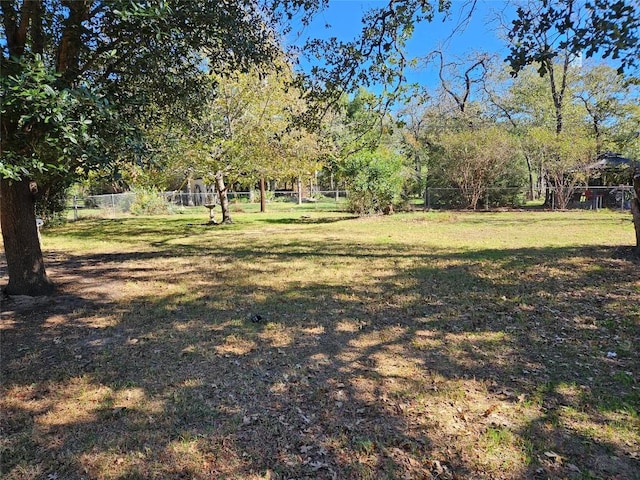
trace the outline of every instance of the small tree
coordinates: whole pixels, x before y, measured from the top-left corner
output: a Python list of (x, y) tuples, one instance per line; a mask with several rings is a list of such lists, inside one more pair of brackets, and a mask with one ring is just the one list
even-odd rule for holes
[(393, 206), (398, 202), (406, 176), (402, 157), (398, 154), (382, 148), (373, 151), (362, 151), (348, 157), (342, 162), (340, 173), (348, 192), (349, 207), (350, 211), (362, 215), (378, 213), (389, 214), (393, 212)]
[(586, 167), (595, 157), (595, 141), (586, 135), (575, 132), (558, 134), (547, 129), (540, 127), (532, 129), (530, 133), (532, 140), (529, 144), (530, 148), (535, 148), (544, 166), (548, 181), (553, 190), (555, 205), (561, 209), (566, 209), (577, 187), (586, 181)]
[(516, 163), (518, 156), (517, 145), (507, 132), (497, 127), (491, 127), (478, 130), (470, 130), (448, 133), (441, 136), (440, 141), (442, 152), (437, 168), (439, 175), (460, 188), (468, 208), (476, 209), (479, 202), (489, 187), (503, 178), (507, 177), (511, 171), (518, 170)]
[(308, 107), (301, 94), (292, 84), (292, 73), (290, 65), (280, 56), (270, 67), (252, 68), (245, 72), (227, 72), (209, 76), (206, 81), (208, 86), (200, 96), (201, 109), (197, 112), (180, 121), (177, 128), (182, 129), (179, 145), (185, 146), (180, 156), (184, 171), (188, 170), (216, 187), (222, 211), (222, 223), (232, 223), (227, 192), (229, 185), (239, 181), (248, 184), (260, 183), (261, 197), (261, 212), (266, 209), (266, 180), (278, 180), (286, 178), (307, 176), (319, 168), (318, 163), (324, 152), (324, 142), (318, 134), (299, 127), (293, 120)]

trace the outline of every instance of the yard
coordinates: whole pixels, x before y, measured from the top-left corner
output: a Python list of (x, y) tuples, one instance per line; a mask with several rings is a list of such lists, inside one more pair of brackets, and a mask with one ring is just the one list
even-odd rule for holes
[[(47, 479), (603, 479), (640, 479), (640, 262), (629, 254), (635, 239), (629, 214), (605, 211), (472, 213), (428, 212), (359, 219), (307, 205), (298, 207), (287, 204), (271, 214), (235, 211), (233, 225), (210, 227), (203, 208), (167, 217), (85, 219), (43, 232), (43, 242), (49, 275), (60, 287), (55, 298), (2, 300), (2, 384), (0, 388), (1, 473), (6, 480)], [(6, 266), (0, 263), (0, 282), (6, 285)]]

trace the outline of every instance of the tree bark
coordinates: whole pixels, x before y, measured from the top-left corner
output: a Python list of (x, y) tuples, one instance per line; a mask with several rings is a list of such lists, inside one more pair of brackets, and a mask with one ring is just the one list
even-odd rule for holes
[(56, 64), (56, 71), (62, 74), (67, 83), (71, 83), (75, 80), (79, 73), (79, 58), (82, 45), (82, 38), (83, 28), (82, 23), (88, 20), (92, 0), (69, 0), (63, 3), (69, 10), (69, 14), (68, 18), (64, 20), (64, 29), (60, 41), (57, 53)]
[[(0, 183), (0, 222), (9, 277), (9, 281), (4, 290), (9, 295), (46, 295), (54, 292), (54, 286), (46, 273), (36, 225), (34, 204), (35, 198), (34, 184), (27, 178), (18, 181), (1, 178)], [(43, 24), (43, 2), (39, 0), (24, 0), (19, 8), (12, 2), (2, 2), (3, 24), (6, 34), (6, 44), (10, 57), (20, 58), (25, 54), (29, 33), (31, 34), (31, 53), (43, 53), (44, 47)], [(71, 13), (65, 24), (65, 32), (62, 37), (67, 38), (64, 55), (66, 59), (62, 68), (58, 61), (58, 71), (63, 74), (74, 58), (77, 63), (81, 42), (81, 21), (86, 18), (86, 10), (80, 17), (72, 14), (89, 5), (89, 0), (82, 2), (70, 2), (67, 6)], [(3, 151), (5, 138), (12, 138), (18, 133), (16, 124), (8, 124), (3, 120)], [(5, 64), (3, 55), (3, 69), (8, 65), (13, 65), (13, 69), (19, 69), (18, 64), (13, 62)], [(72, 30), (76, 33), (70, 38), (67, 32)], [(80, 23), (74, 25), (75, 20)]]
[(14, 181), (4, 179), (0, 181), (0, 221), (9, 276), (9, 282), (4, 291), (10, 295), (28, 295), (33, 296), (52, 294), (54, 288), (53, 284), (46, 274), (42, 253), (39, 241), (34, 208), (34, 184), (28, 180)]
[(260, 212), (262, 213), (266, 212), (266, 196), (265, 181), (264, 177), (260, 177)]
[(222, 214), (222, 224), (229, 224), (233, 223), (230, 213), (230, 207), (227, 193), (228, 189), (224, 182), (223, 171), (217, 171), (215, 177), (216, 189), (218, 193)]
[(640, 255), (640, 173), (635, 175), (633, 180), (633, 184), (635, 192), (635, 197), (631, 201), (631, 210), (632, 212), (636, 238), (636, 253)]
[(524, 154), (527, 166), (528, 174), (528, 200), (530, 201), (534, 200), (534, 184), (533, 169), (530, 157), (526, 153)]

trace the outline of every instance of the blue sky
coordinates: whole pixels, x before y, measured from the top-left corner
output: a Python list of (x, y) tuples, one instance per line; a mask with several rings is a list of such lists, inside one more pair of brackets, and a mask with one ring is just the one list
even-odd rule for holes
[[(496, 53), (503, 59), (506, 55), (506, 42), (499, 38), (499, 23), (496, 19), (498, 14), (508, 8), (505, 0), (478, 0), (470, 20), (462, 31), (452, 34), (461, 17), (461, 8), (468, 3), (464, 0), (453, 0), (450, 15), (445, 19), (442, 15), (438, 16), (431, 22), (417, 25), (413, 37), (408, 44), (409, 57), (421, 57), (436, 49), (442, 49), (445, 54), (445, 61), (455, 60), (477, 51)], [(353, 39), (361, 31), (361, 20), (363, 13), (373, 7), (383, 6), (387, 1), (335, 0), (330, 0), (328, 9), (317, 14), (312, 23), (302, 31), (298, 38), (295, 31), (290, 34), (288, 40), (301, 47), (304, 38), (311, 37), (327, 38), (333, 36), (343, 40)], [(422, 68), (408, 73), (408, 82), (416, 82), (426, 86), (435, 86), (437, 82), (437, 70)]]

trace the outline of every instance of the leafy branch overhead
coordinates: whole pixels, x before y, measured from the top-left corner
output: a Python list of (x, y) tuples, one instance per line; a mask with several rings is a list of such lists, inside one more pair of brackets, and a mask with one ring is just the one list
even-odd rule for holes
[(512, 28), (508, 35), (512, 47), (507, 60), (516, 75), (525, 66), (535, 63), (540, 65), (540, 73), (545, 75), (547, 63), (552, 61), (562, 52), (566, 51), (589, 58), (597, 55), (619, 61), (618, 73), (640, 67), (640, 10), (635, 0), (592, 0), (584, 2), (576, 0), (544, 0), (540, 2), (530, 1), (517, 9), (517, 17), (512, 23)]
[(446, 13), (452, 5), (450, 1), (425, 2), (413, 0), (390, 1), (381, 7), (373, 8), (363, 16), (361, 33), (355, 39), (347, 41), (333, 37), (326, 39), (311, 39), (304, 45), (303, 54), (321, 61), (321, 65), (314, 65), (305, 85), (306, 90), (310, 98), (337, 102), (341, 93), (354, 91), (374, 85), (382, 85), (388, 93), (397, 93), (405, 79), (405, 68), (411, 63), (405, 52), (406, 43), (412, 36), (416, 24), (432, 21), (436, 13)]

